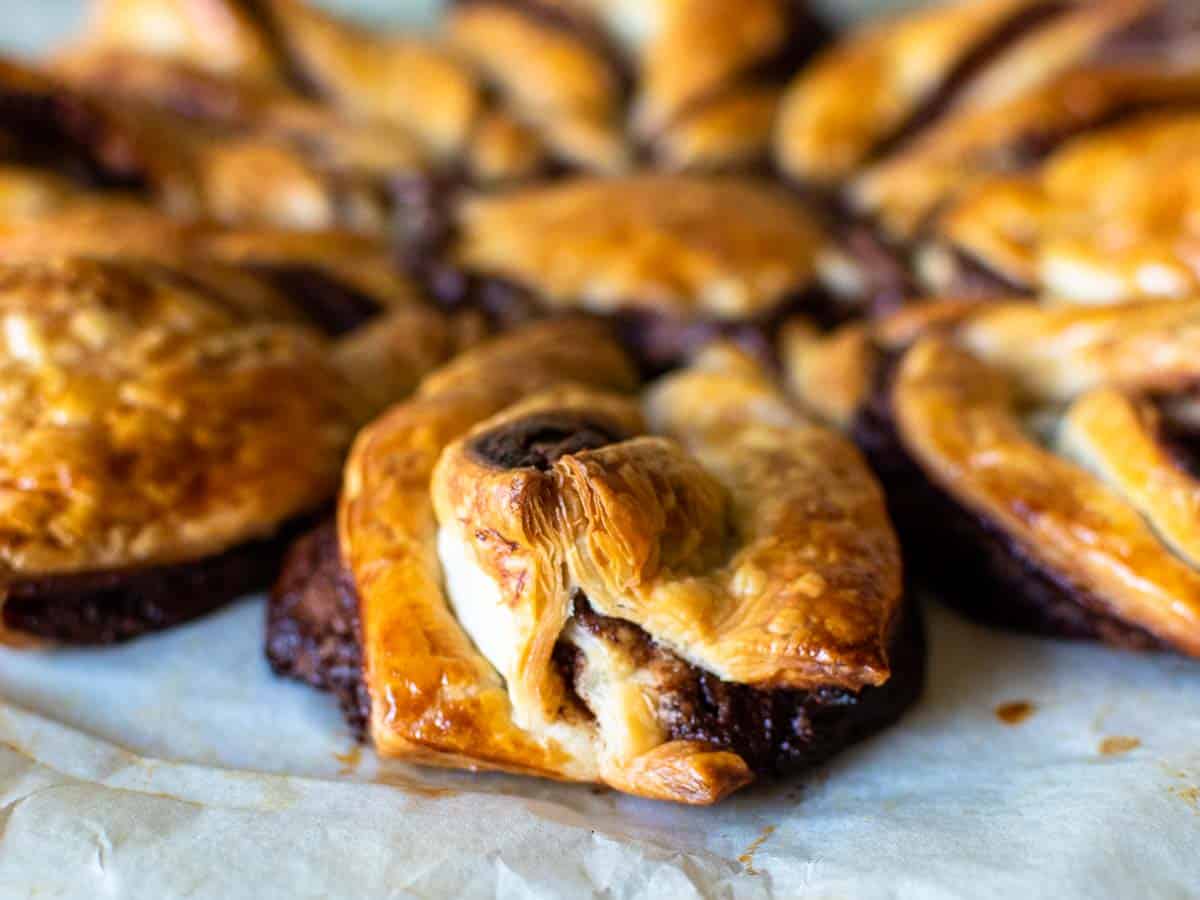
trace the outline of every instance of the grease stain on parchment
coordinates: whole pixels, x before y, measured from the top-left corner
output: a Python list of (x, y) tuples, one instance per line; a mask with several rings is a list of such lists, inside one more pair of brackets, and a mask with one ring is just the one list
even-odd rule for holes
[(1125, 754), (1141, 746), (1141, 740), (1132, 736), (1116, 735), (1107, 737), (1100, 742), (1098, 750), (1101, 755), (1108, 756)]
[(769, 825), (764, 827), (760, 834), (746, 849), (737, 859), (742, 865), (746, 874), (751, 875), (757, 875), (761, 872), (753, 866), (753, 862), (755, 853), (774, 832), (777, 826)]
[(1188, 804), (1196, 812), (1200, 813), (1200, 787), (1195, 782), (1196, 772), (1175, 765), (1164, 764), (1164, 769), (1172, 778), (1187, 782), (1186, 784), (1173, 786), (1168, 788), (1168, 793)]
[(1170, 789), (1170, 793), (1181, 799), (1193, 808), (1195, 811), (1200, 812), (1200, 787), (1191, 785), (1189, 786), (1174, 787)]
[(374, 778), (374, 782), (403, 790), (421, 796), (429, 798), (442, 798), (455, 796), (460, 792), (454, 789), (442, 787), (434, 787), (406, 777), (392, 773), (381, 773)]
[(1004, 703), (996, 707), (994, 711), (997, 718), (1006, 725), (1013, 726), (1019, 725), (1033, 715), (1036, 710), (1036, 706), (1033, 702), (1026, 700), (1017, 700)]
[(343, 776), (354, 774), (358, 769), (362, 760), (362, 750), (361, 746), (356, 744), (348, 751), (344, 753), (334, 753), (333, 757), (341, 766), (337, 774)]

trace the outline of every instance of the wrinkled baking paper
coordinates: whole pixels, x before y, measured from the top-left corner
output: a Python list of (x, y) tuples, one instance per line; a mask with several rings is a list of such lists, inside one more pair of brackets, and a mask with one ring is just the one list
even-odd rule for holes
[[(754, 788), (713, 809), (680, 808), (591, 789), (498, 775), (467, 775), (385, 764), (355, 747), (331, 697), (272, 677), (262, 656), (262, 603), (246, 602), (199, 623), (113, 650), (24, 654), (0, 651), (0, 898), (173, 898), (560, 897), (667, 898), (1147, 898), (1200, 896), (1200, 663), (989, 633), (936, 608), (929, 611), (930, 683), (925, 699), (897, 728), (844, 754), (813, 775)], [(401, 0), (373, 0), (374, 11), (399, 9)], [(858, 0), (837, 8), (881, 6), (880, 0)]]
[(675, 898), (1182, 897), (1200, 893), (1200, 664), (1169, 656), (1145, 656), (987, 632), (937, 608), (930, 609), (931, 682), (925, 699), (898, 727), (844, 754), (816, 774), (753, 788), (712, 809), (682, 808), (596, 789), (506, 776), (441, 772), (379, 761), (354, 744), (330, 696), (272, 677), (261, 653), (263, 605), (253, 600), (189, 626), (112, 650), (0, 654), (0, 897), (269, 898), (414, 896)]

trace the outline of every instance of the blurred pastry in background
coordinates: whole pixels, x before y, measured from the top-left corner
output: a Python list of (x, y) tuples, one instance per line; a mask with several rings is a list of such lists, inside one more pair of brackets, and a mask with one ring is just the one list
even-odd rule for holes
[(1146, 302), (1099, 308), (997, 302), (983, 307), (954, 302), (913, 307), (893, 321), (853, 325), (829, 338), (799, 327), (789, 331), (786, 356), (792, 385), (802, 400), (851, 432), (880, 476), (914, 577), (936, 588), (939, 596), (985, 622), (1057, 636), (1091, 639), (1132, 648), (1167, 648), (1192, 656), (1200, 655), (1200, 531), (1196, 397), (1200, 301)]
[[(1127, 134), (1150, 132), (1200, 103), (1200, 18), (1193, 4), (1172, 0), (1101, 0), (1097, 2), (1032, 2), (1028, 0), (985, 0), (923, 10), (869, 23), (823, 55), (793, 82), (778, 121), (775, 148), (780, 169), (795, 186), (824, 195), (842, 229), (842, 253), (828, 257), (827, 283), (883, 313), (924, 292), (986, 298), (1021, 294), (1071, 299), (1133, 290), (1128, 296), (1164, 296), (1162, 289), (1112, 284), (1123, 277), (1066, 261), (1033, 260), (1044, 214), (1057, 219), (1061, 199), (1064, 219), (1076, 216), (1070, 192), (1039, 198), (1038, 181), (1058, 180), (1059, 158), (1077, 157), (1076, 147), (1093, 139), (1115, 151), (1122, 142), (1134, 156), (1139, 152)], [(1114, 159), (1104, 159), (1114, 178), (1089, 177), (1089, 186), (1123, 192)], [(1097, 255), (1112, 251), (1119, 239), (1105, 239), (1104, 228), (1098, 236)], [(1106, 210), (1126, 200), (1098, 197), (1090, 212)], [(1175, 251), (1168, 267), (1188, 266), (1186, 249)]]

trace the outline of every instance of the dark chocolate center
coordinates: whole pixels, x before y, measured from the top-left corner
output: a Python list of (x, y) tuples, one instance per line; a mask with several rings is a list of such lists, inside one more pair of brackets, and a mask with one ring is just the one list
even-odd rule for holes
[(340, 336), (355, 329), (376, 315), (380, 310), (379, 304), (368, 295), (316, 266), (300, 264), (252, 264), (248, 268), (266, 279), (294, 304), (321, 330), (332, 337)]
[(1173, 462), (1181, 469), (1192, 477), (1200, 480), (1200, 423), (1185, 421), (1171, 414), (1169, 398), (1156, 398), (1154, 402), (1158, 413), (1157, 425), (1158, 437)]
[(0, 89), (0, 155), (14, 162), (48, 168), (89, 187), (143, 190), (149, 186), (149, 176), (134, 144), (93, 105), (66, 91), (53, 90), (45, 92), (8, 91)]
[(1143, 15), (1107, 39), (1095, 54), (1100, 62), (1110, 63), (1145, 62), (1159, 64), (1171, 58), (1187, 61), (1194, 59), (1195, 52), (1200, 49), (1200, 5), (1193, 0), (1159, 0)]
[(626, 437), (613, 424), (585, 414), (570, 412), (549, 412), (536, 414), (509, 423), (481, 434), (472, 441), (470, 447), (472, 454), (490, 466), (501, 469), (533, 468), (547, 472), (560, 458), (587, 450), (594, 450), (622, 440)]
[[(671, 740), (696, 741), (738, 753), (757, 774), (777, 774), (816, 764), (840, 748), (893, 720), (919, 694), (923, 671), (920, 631), (914, 612), (908, 612), (891, 646), (892, 679), (882, 687), (864, 689), (857, 693), (828, 686), (809, 691), (761, 688), (726, 681), (694, 666), (657, 643), (646, 631), (631, 622), (598, 614), (580, 591), (574, 597), (573, 621), (608, 644), (622, 647), (656, 685), (657, 717)], [(582, 703), (573, 684), (583, 674), (584, 662), (581, 653), (560, 640), (554, 655), (571, 697)]]
[(5, 626), (11, 630), (67, 644), (104, 645), (121, 642), (197, 618), (245, 595), (265, 588), (276, 575), (289, 541), (312, 521), (307, 515), (285, 525), (277, 536), (245, 543), (217, 555), (192, 561), (135, 568), (27, 577), (11, 584), (2, 610)]

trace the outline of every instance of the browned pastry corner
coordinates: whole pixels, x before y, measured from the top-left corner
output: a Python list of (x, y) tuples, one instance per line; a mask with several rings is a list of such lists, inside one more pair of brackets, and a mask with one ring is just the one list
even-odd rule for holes
[[(792, 379), (801, 396), (850, 428), (888, 489), (890, 507), (916, 574), (938, 588), (947, 601), (984, 620), (1060, 636), (1087, 638), (1138, 648), (1164, 647), (1200, 656), (1200, 490), (1194, 393), (1200, 325), (1200, 303), (1191, 299), (1097, 308), (999, 303), (985, 307), (948, 304), (929, 310), (923, 321), (856, 327), (823, 341), (793, 334)], [(830, 383), (845, 387), (840, 395), (827, 389)]]
[(478, 307), (503, 324), (553, 312), (580, 311), (616, 319), (629, 346), (648, 370), (658, 371), (677, 363), (714, 337), (730, 337), (769, 357), (774, 327), (785, 312), (819, 305), (820, 297), (813, 291), (814, 269), (827, 240), (819, 222), (798, 201), (766, 182), (732, 177), (693, 175), (644, 175), (615, 179), (581, 177), (461, 200), (451, 212), (452, 225), (437, 235), (439, 246), (418, 251), (419, 265), (431, 293), (445, 305)]
[(755, 362), (728, 347), (711, 348), (696, 364), (637, 393), (630, 363), (597, 323), (559, 319), (522, 328), (465, 354), (359, 435), (344, 477), (336, 532), (328, 525), (296, 545), (272, 598), (267, 652), (276, 670), (336, 692), (348, 714), (382, 754), (432, 765), (507, 771), (567, 780), (600, 782), (645, 797), (701, 804), (714, 802), (759, 776), (810, 766), (894, 720), (921, 690), (922, 656), (919, 627), (904, 603), (898, 549), (878, 486), (849, 442), (797, 413)]
[(1026, 206), (1032, 201), (1018, 189), (1061, 151), (1068, 153), (1075, 142), (1154, 114), (1186, 113), (1200, 105), (1200, 17), (1190, 0), (986, 0), (933, 8), (871, 23), (833, 48), (795, 80), (782, 106), (774, 146), (780, 170), (794, 183), (826, 193), (845, 232), (840, 258), (830, 256), (829, 282), (842, 293), (864, 299), (885, 312), (923, 291), (989, 298), (1045, 292), (1071, 296), (1061, 283), (1043, 278), (1022, 245), (1037, 225)]
[(619, 0), (463, 0), (450, 4), (445, 26), (449, 41), (464, 53), (507, 98), (518, 118), (533, 124), (561, 159), (590, 171), (620, 172), (645, 155), (669, 169), (714, 169), (760, 164), (765, 158), (783, 83), (828, 36), (825, 27), (799, 3), (759, 0), (731, 4), (718, 0), (630, 3)]
[[(314, 331), (280, 320), (275, 308), (217, 291), (177, 270), (148, 263), (65, 259), (0, 265), (0, 310), (6, 326), (0, 348), (0, 429), (4, 436), (0, 458), (0, 580), (0, 632), (6, 642), (114, 643), (193, 618), (271, 582), (290, 534), (331, 500), (353, 429), (457, 349), (443, 317), (419, 308), (384, 318), (331, 351)], [(396, 392), (382, 399), (376, 385), (356, 391), (356, 380), (368, 371)]]

